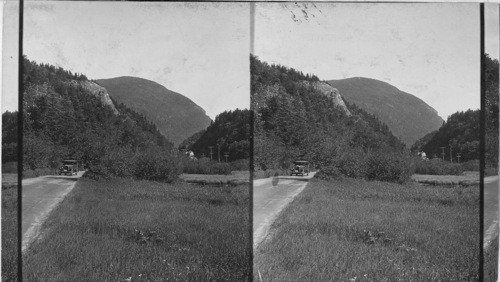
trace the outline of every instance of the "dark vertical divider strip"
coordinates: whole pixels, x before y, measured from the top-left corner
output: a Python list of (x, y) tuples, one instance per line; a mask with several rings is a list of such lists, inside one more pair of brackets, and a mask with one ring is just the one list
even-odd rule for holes
[(17, 220), (18, 238), (17, 242), (18, 262), (18, 281), (22, 281), (22, 172), (23, 164), (22, 166), (23, 158), (23, 88), (23, 14), (24, 0), (20, 0), (19, 5), (19, 50), (18, 57), (19, 62), (18, 93), (18, 157), (17, 178), (18, 182), (17, 205)]
[[(254, 165), (254, 117), (253, 100), (253, 96), (251, 84), (251, 73), (250, 75), (250, 89), (250, 129), (250, 192), (250, 197), (249, 218), (250, 222), (249, 229), (250, 234), (249, 247), (248, 245), (250, 256), (249, 281), (253, 281), (253, 221), (253, 187)], [(250, 51), (253, 55), (254, 49), (254, 41), (255, 25), (254, 21), (255, 17), (255, 3), (250, 3)], [(251, 71), (250, 58), (248, 58), (249, 62), (249, 72)]]
[(480, 73), (480, 136), (480, 182), (479, 205), (480, 203), (479, 214), (480, 218), (479, 219), (480, 224), (479, 225), (480, 248), (479, 253), (479, 281), (483, 281), (483, 260), (484, 254), (483, 247), (484, 233), (483, 235), (484, 223), (483, 221), (484, 217), (484, 180), (485, 158), (485, 74), (484, 76), (485, 63), (484, 54), (485, 48), (484, 39), (485, 41), (484, 32), (484, 3), (480, 3)]

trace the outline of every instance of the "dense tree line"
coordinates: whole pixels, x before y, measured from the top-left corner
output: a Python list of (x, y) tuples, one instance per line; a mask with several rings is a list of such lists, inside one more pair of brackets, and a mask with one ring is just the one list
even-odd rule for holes
[(487, 167), (498, 167), (499, 129), (499, 63), (497, 59), (492, 59), (486, 54), (484, 54), (485, 69), (484, 70), (485, 100), (485, 161)]
[[(348, 115), (323, 93), (302, 82), (308, 77), (297, 75), (293, 76), (289, 73), (301, 73), (284, 67), (271, 65), (261, 61), (255, 56), (250, 57), (251, 74), (252, 108), (254, 112), (254, 164), (257, 169), (288, 169), (293, 160), (302, 159), (309, 160), (324, 171), (338, 172), (346, 176), (397, 181), (407, 178), (410, 170), (408, 155), (404, 144), (392, 134), (386, 125), (381, 122), (373, 115), (369, 114), (353, 104), (346, 104), (353, 116)], [(383, 170), (400, 170), (388, 173), (372, 171), (375, 166)], [(380, 176), (394, 174), (391, 176)]]
[[(455, 113), (448, 117), (447, 121), (436, 131), (428, 134), (419, 140), (412, 146), (412, 150), (423, 150), (429, 158), (435, 156), (441, 158), (443, 151), (440, 147), (444, 147), (444, 159), (450, 161), (450, 147), (453, 161), (458, 162), (457, 153), (461, 154), (460, 161), (476, 160), (480, 159), (480, 153), (479, 149), (480, 141), (480, 110), (469, 110)], [(485, 91), (485, 161), (487, 167), (498, 167), (498, 141), (499, 133), (498, 129), (499, 95), (499, 67), (498, 60), (491, 59), (486, 53), (483, 57), (485, 63), (483, 72)]]
[(219, 152), (221, 161), (225, 161), (224, 155), (228, 152), (228, 161), (232, 161), (249, 158), (250, 150), (250, 111), (246, 109), (241, 110), (237, 109), (233, 111), (226, 111), (218, 115), (208, 128), (195, 134), (180, 144), (179, 149), (185, 149), (192, 150), (197, 157), (205, 156), (210, 157), (210, 147), (212, 147), (213, 160), (218, 160)]
[(457, 154), (460, 154), (460, 161), (476, 160), (480, 158), (479, 146), (480, 132), (480, 110), (467, 110), (454, 113), (448, 117), (447, 121), (435, 132), (430, 133), (415, 143), (412, 147), (413, 150), (423, 150), (429, 158), (437, 157), (442, 158), (442, 147), (444, 147), (444, 159), (450, 161), (450, 146), (453, 162), (458, 161)]
[(171, 181), (175, 177), (176, 167), (168, 164), (177, 161), (173, 148), (173, 144), (160, 134), (156, 127), (143, 116), (121, 104), (116, 106), (118, 113), (113, 110), (110, 105), (104, 104), (101, 99), (82, 86), (78, 81), (86, 81), (86, 77), (46, 64), (38, 64), (25, 58), (23, 78), (24, 85), (23, 116), (23, 170), (33, 170), (41, 168), (56, 168), (63, 159), (77, 159), (95, 175), (112, 175)]
[(18, 111), (12, 112), (7, 111), (2, 114), (2, 165), (8, 162), (12, 162), (17, 160), (17, 148), (18, 128), (17, 124), (18, 120)]

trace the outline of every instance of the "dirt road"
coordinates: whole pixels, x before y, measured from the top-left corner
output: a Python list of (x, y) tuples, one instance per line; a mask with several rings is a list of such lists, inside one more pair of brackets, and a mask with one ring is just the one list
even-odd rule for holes
[(22, 241), (22, 251), (24, 252), (30, 243), (34, 241), (38, 237), (41, 225), (45, 221), (49, 214), (57, 205), (74, 187), (78, 179), (85, 173), (82, 171), (75, 176), (46, 176), (27, 179), (22, 181), (22, 232), (23, 236)]
[(484, 247), (485, 248), (490, 244), (491, 240), (495, 238), (499, 231), (499, 192), (500, 188), (499, 183), (499, 179), (498, 175), (493, 177), (486, 177), (484, 181)]
[(282, 176), (270, 178), (254, 180), (253, 183), (253, 232), (254, 248), (256, 248), (266, 237), (270, 227), (280, 212), (286, 205), (292, 201), (294, 197), (300, 193), (306, 186), (309, 180), (316, 174), (314, 172), (309, 174), (309, 176)]

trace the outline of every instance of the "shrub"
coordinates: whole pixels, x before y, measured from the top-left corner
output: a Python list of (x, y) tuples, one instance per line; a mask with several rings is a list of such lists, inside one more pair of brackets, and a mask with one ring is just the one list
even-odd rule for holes
[(427, 161), (423, 161), (419, 159), (415, 159), (415, 164), (416, 166), (415, 173), (419, 174), (438, 175), (458, 175), (462, 174), (464, 170), (462, 165), (458, 163), (452, 163), (438, 159), (434, 159)]
[(321, 179), (329, 181), (330, 180), (337, 179), (341, 179), (343, 176), (339, 169), (337, 167), (333, 166), (324, 166), (326, 167), (322, 167), (320, 171), (316, 174), (315, 173), (315, 177)]
[(102, 160), (102, 166), (101, 170), (103, 173), (121, 177), (130, 177), (134, 176), (135, 165), (136, 157), (131, 151), (123, 148), (116, 148), (104, 156)]
[(209, 169), (211, 175), (212, 174), (224, 174), (226, 175), (231, 174), (231, 170), (232, 172), (230, 165), (227, 163), (215, 163), (211, 165)]
[(2, 166), (2, 173), (17, 173), (17, 169), (18, 163), (17, 161), (13, 161), (11, 162), (3, 163)]
[(361, 151), (352, 150), (343, 154), (334, 162), (339, 172), (348, 177), (355, 178), (361, 178), (365, 176), (366, 172), (365, 156)]
[(232, 169), (230, 164), (226, 163), (220, 163), (211, 160), (207, 158), (202, 158), (198, 160), (184, 160), (183, 165), (183, 172), (191, 174), (222, 174), (226, 175), (231, 174)]
[(409, 180), (414, 171), (413, 163), (410, 156), (404, 154), (396, 153), (380, 154), (382, 153), (373, 153), (375, 154), (370, 154), (367, 158), (365, 178), (369, 180), (376, 180), (392, 182), (403, 183)]
[(469, 161), (462, 163), (461, 164), (463, 171), (479, 171), (480, 169), (480, 167), (479, 160), (469, 160)]
[(157, 152), (151, 151), (137, 156), (134, 162), (134, 169), (133, 174), (136, 179), (140, 179), (157, 181), (166, 182), (170, 183), (176, 180), (182, 171), (182, 167), (180, 157), (176, 155), (172, 154), (161, 154)]
[(53, 175), (57, 174), (57, 169), (45, 168), (39, 168), (32, 170), (28, 169), (23, 171), (22, 179), (33, 178), (38, 177), (46, 175)]
[(250, 168), (249, 159), (241, 159), (229, 163), (230, 167), (231, 167), (231, 171), (248, 171)]

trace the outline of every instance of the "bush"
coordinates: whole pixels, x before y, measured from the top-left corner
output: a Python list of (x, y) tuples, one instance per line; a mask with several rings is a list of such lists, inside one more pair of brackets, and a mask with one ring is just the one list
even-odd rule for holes
[(160, 154), (156, 152), (150, 152), (139, 155), (135, 158), (133, 176), (137, 179), (150, 180), (157, 181), (166, 182), (170, 183), (176, 180), (182, 171), (182, 165), (180, 160), (180, 156)]
[(100, 171), (105, 174), (112, 175), (122, 177), (130, 177), (134, 176), (135, 171), (136, 167), (136, 156), (129, 150), (122, 148), (117, 148), (105, 155), (101, 161), (101, 166)]
[(438, 159), (433, 159), (428, 161), (424, 161), (419, 159), (414, 160), (416, 166), (415, 173), (419, 174), (436, 175), (458, 175), (462, 174), (464, 170), (462, 164), (456, 163), (452, 163)]
[(321, 168), (321, 169), (316, 175), (315, 173), (315, 177), (320, 179), (329, 181), (330, 180), (337, 179), (341, 179), (343, 176), (339, 169), (337, 167), (333, 166), (328, 166)]
[(479, 160), (469, 160), (469, 161), (462, 163), (461, 164), (463, 171), (479, 171), (480, 169), (480, 167)]
[(231, 167), (231, 171), (249, 171), (250, 168), (249, 159), (241, 159), (229, 163), (230, 167)]
[(366, 173), (366, 168), (365, 157), (366, 157), (363, 153), (359, 151), (352, 150), (347, 152), (342, 155), (338, 159), (334, 161), (334, 165), (338, 170), (339, 172), (348, 177), (353, 178), (363, 178)]
[(18, 162), (16, 161), (12, 161), (14, 162), (10, 162), (4, 163), (2, 165), (2, 173), (17, 173), (17, 168)]
[(33, 178), (38, 177), (46, 175), (53, 175), (57, 174), (57, 169), (45, 168), (39, 168), (32, 170), (28, 169), (23, 171), (22, 179)]
[(215, 163), (211, 165), (209, 169), (211, 175), (212, 174), (220, 174), (227, 175), (231, 174), (231, 170), (232, 172), (230, 165), (227, 163)]
[(198, 160), (185, 160), (183, 163), (183, 172), (190, 174), (220, 174), (227, 175), (231, 174), (232, 170), (230, 164), (226, 163), (220, 163), (211, 160), (207, 158), (202, 158)]
[(368, 155), (366, 166), (366, 171), (365, 178), (369, 180), (376, 180), (392, 182), (403, 183), (408, 181), (411, 177), (414, 171), (413, 163), (410, 156), (404, 154), (392, 153), (386, 154), (377, 153)]
[(381, 152), (365, 154), (360, 151), (354, 150), (345, 151), (339, 158), (332, 161), (333, 165), (328, 165), (322, 166), (316, 176), (317, 177), (325, 180), (338, 179), (344, 176), (352, 178), (364, 178), (368, 180), (376, 180), (392, 182), (403, 183), (409, 180), (414, 171), (414, 165), (410, 156), (404, 153), (399, 152), (383, 153)]

